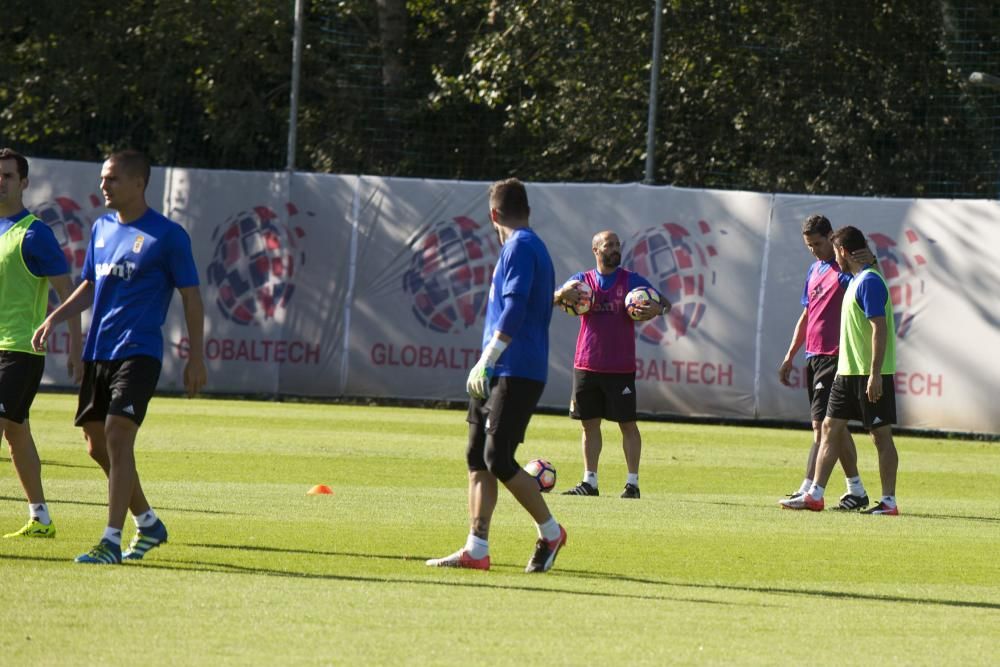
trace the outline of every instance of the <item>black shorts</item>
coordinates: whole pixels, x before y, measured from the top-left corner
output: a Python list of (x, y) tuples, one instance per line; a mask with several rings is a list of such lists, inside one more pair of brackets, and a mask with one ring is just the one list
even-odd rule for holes
[(876, 403), (871, 403), (867, 398), (866, 390), (869, 375), (836, 375), (829, 400), (827, 417), (839, 419), (860, 421), (867, 430), (897, 423), (893, 375), (882, 375), (882, 395)]
[(636, 405), (635, 373), (601, 373), (574, 368), (573, 393), (570, 406), (570, 414), (572, 418), (582, 420), (602, 418), (619, 423), (633, 422), (637, 420)]
[(544, 383), (529, 379), (512, 377), (500, 377), (492, 380), (490, 396), (486, 400), (470, 398), (467, 421), (470, 425), (467, 458), (469, 471), (486, 470), (485, 451), (487, 435), (491, 436), (495, 452), (493, 458), (513, 461), (517, 446), (523, 441), (527, 427), (544, 390)]
[(120, 360), (85, 362), (83, 380), (81, 386), (75, 425), (80, 426), (87, 422), (104, 421), (108, 415), (124, 417), (134, 422), (137, 426), (142, 424), (150, 401), (154, 394), (161, 368), (160, 360), (147, 356), (138, 356)]
[(833, 384), (837, 371), (838, 355), (815, 355), (808, 358), (806, 370), (806, 382), (812, 421), (821, 423), (827, 414), (827, 408)]
[(0, 418), (21, 424), (28, 419), (30, 408), (37, 393), (44, 372), (45, 356), (16, 351), (0, 351)]

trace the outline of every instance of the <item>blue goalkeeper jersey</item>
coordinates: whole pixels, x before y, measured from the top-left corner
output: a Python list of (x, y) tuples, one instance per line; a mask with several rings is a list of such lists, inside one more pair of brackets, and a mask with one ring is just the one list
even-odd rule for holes
[(95, 284), (92, 319), (82, 357), (89, 361), (117, 360), (142, 355), (162, 359), (163, 353), (162, 326), (165, 321), (174, 289), (199, 285), (199, 281), (189, 236), (181, 226), (152, 209), (147, 209), (143, 216), (129, 224), (120, 224), (117, 213), (103, 215), (94, 223), (81, 277)]
[(543, 382), (547, 381), (549, 339), (548, 331), (552, 313), (552, 297), (555, 287), (554, 268), (545, 244), (531, 228), (517, 228), (502, 246), (499, 260), (494, 270), (487, 308), (483, 339), (484, 346), (489, 342), (501, 321), (505, 310), (512, 307), (511, 298), (518, 299), (526, 310), (515, 330), (501, 332), (513, 338), (495, 366), (495, 375), (524, 378)]

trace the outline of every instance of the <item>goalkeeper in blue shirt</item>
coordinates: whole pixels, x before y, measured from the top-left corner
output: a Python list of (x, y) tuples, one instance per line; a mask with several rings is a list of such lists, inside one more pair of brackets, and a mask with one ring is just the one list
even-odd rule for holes
[(490, 566), (488, 538), (490, 523), (498, 498), (499, 480), (534, 519), (539, 536), (525, 572), (547, 572), (553, 565), (558, 552), (566, 543), (567, 533), (550, 512), (534, 479), (524, 472), (514, 458), (517, 447), (523, 440), (530, 418), (544, 390), (548, 369), (548, 330), (552, 312), (552, 295), (555, 287), (554, 269), (545, 244), (529, 226), (529, 208), (525, 186), (515, 178), (494, 183), (490, 191), (490, 217), (503, 248), (494, 271), (487, 307), (482, 356), (471, 371), (467, 379), (469, 436), (467, 451), (470, 530), (465, 546), (451, 555), (427, 561), (427, 565), (488, 570)]

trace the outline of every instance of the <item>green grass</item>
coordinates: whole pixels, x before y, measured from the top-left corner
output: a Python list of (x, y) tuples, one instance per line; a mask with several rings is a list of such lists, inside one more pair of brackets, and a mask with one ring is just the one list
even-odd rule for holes
[[(466, 530), (464, 413), (415, 409), (156, 398), (140, 434), (136, 453), (147, 495), (170, 529), (171, 541), (139, 563), (116, 567), (81, 567), (70, 560), (96, 542), (105, 524), (106, 484), (71, 421), (75, 397), (44, 394), (35, 401), (31, 424), (42, 456), (47, 494), (59, 533), (56, 540), (0, 540), (0, 582), (5, 618), (0, 630), (0, 665), (145, 663), (154, 664), (992, 664), (1000, 653), (1000, 447), (995, 443), (898, 437), (900, 518), (779, 511), (774, 501), (799, 483), (809, 435), (804, 431), (645, 422), (640, 502), (618, 499), (625, 472), (616, 428), (606, 428), (600, 498), (549, 496), (549, 504), (570, 535), (552, 573), (523, 574), (536, 534), (528, 516), (503, 490), (491, 534), (491, 572), (428, 569), (422, 562), (461, 546)], [(536, 416), (518, 458), (549, 457), (560, 472), (557, 492), (575, 483), (581, 468), (578, 426), (565, 417)], [(25, 501), (5, 453), (0, 484), (0, 533), (20, 527), (26, 515)], [(871, 496), (878, 492), (875, 449), (859, 435), (859, 463)], [(334, 496), (306, 496), (317, 482), (332, 486)], [(843, 481), (835, 477), (829, 495), (840, 496)]]

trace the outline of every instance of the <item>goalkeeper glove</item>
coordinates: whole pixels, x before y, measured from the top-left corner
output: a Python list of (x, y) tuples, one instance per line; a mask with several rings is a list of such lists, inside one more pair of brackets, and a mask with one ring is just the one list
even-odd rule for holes
[(467, 379), (466, 388), (469, 395), (474, 398), (481, 399), (488, 398), (490, 391), (490, 382), (493, 376), (495, 364), (509, 344), (499, 339), (499, 334), (495, 333), (493, 337), (483, 350), (480, 358), (470, 371)]

